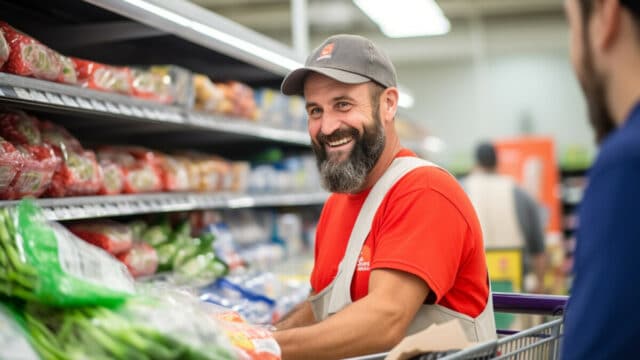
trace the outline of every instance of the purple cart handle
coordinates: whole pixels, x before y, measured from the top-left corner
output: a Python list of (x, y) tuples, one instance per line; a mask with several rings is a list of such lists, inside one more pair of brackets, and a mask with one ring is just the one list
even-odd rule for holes
[(546, 315), (562, 315), (567, 302), (568, 296), (518, 293), (513, 293), (493, 292), (493, 300), (494, 310), (498, 312), (518, 313), (522, 313)]

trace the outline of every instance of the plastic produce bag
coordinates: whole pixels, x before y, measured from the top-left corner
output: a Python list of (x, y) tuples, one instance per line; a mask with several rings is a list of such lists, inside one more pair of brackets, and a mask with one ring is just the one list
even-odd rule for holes
[(153, 152), (147, 149), (136, 147), (106, 147), (98, 150), (98, 157), (100, 162), (107, 161), (118, 164), (125, 174), (123, 189), (124, 193), (133, 193), (156, 192), (161, 191), (163, 187), (161, 172), (158, 161)]
[(9, 188), (0, 194), (0, 198), (7, 199), (17, 199), (27, 196), (39, 196), (46, 190), (50, 183), (53, 175), (60, 163), (60, 159), (56, 157), (52, 148), (48, 145), (43, 143), (37, 119), (22, 112), (13, 112), (0, 114), (0, 136), (12, 143), (21, 154), (22, 165), (19, 171), (15, 176)]
[(13, 180), (21, 169), (24, 161), (22, 154), (14, 145), (0, 137), (0, 194), (7, 191)]
[(121, 94), (132, 95), (132, 77), (131, 70), (126, 67), (119, 67), (107, 65), (96, 62), (75, 58), (71, 58), (77, 70), (78, 82), (81, 86), (96, 90), (110, 92), (123, 93)]
[(230, 309), (210, 303), (203, 303), (204, 308), (219, 324), (235, 349), (238, 360), (281, 360), (281, 351), (271, 332), (264, 327), (252, 325), (242, 318), (240, 314)]
[(62, 69), (61, 56), (51, 49), (29, 36), (15, 29), (5, 22), (0, 22), (0, 28), (4, 32), (4, 36), (10, 48), (10, 54), (3, 68), (3, 71), (22, 76), (31, 76), (36, 78), (55, 81), (62, 75)]
[(134, 96), (164, 104), (171, 104), (173, 101), (173, 97), (171, 93), (170, 82), (170, 78), (144, 69), (132, 69), (132, 92)]
[(60, 159), (61, 164), (54, 173), (51, 184), (47, 191), (47, 195), (57, 197), (80, 195), (93, 195), (98, 193), (103, 183), (103, 174), (97, 162), (96, 156), (94, 152), (84, 150), (77, 139), (75, 138), (62, 127), (47, 121), (40, 121), (40, 128), (44, 143), (52, 147), (56, 155)]
[(103, 182), (98, 194), (107, 195), (113, 195), (122, 193), (124, 188), (124, 184), (126, 179), (125, 173), (119, 165), (112, 162), (108, 160), (102, 160), (99, 164), (102, 170), (103, 176)]
[(193, 107), (195, 99), (193, 85), (193, 75), (189, 70), (173, 65), (154, 65), (149, 68), (149, 71), (154, 74), (162, 76), (164, 82), (168, 82), (170, 89), (173, 103), (179, 105), (184, 106), (189, 109)]
[(145, 243), (135, 243), (129, 250), (117, 256), (120, 261), (126, 265), (130, 273), (135, 277), (149, 276), (155, 274), (158, 266), (158, 256), (156, 250), (151, 246)]
[(60, 59), (62, 69), (57, 81), (63, 83), (75, 85), (78, 83), (78, 76), (75, 64), (71, 58), (64, 56), (60, 55), (59, 59)]
[(189, 172), (185, 164), (178, 159), (172, 156), (160, 154), (157, 154), (162, 175), (163, 187), (165, 191), (185, 191), (190, 190)]
[(66, 355), (62, 358), (85, 359), (168, 359), (228, 360), (235, 359), (232, 348), (216, 322), (204, 313), (198, 304), (188, 296), (165, 290), (162, 294), (153, 296), (135, 297), (115, 309), (96, 307), (61, 309), (48, 308), (31, 304), (26, 309), (28, 322), (49, 340), (49, 347), (39, 348), (46, 355), (58, 352)]
[(39, 357), (31, 344), (33, 341), (25, 330), (24, 319), (15, 311), (1, 303), (0, 304), (0, 359), (16, 359), (18, 355), (20, 360), (39, 360)]
[(75, 235), (91, 244), (99, 247), (112, 254), (118, 254), (126, 252), (132, 248), (133, 244), (133, 235), (131, 229), (127, 225), (108, 220), (100, 220), (91, 222), (77, 223), (69, 226), (69, 230)]
[(125, 266), (104, 251), (79, 239), (61, 225), (46, 221), (40, 209), (29, 200), (22, 200), (15, 209), (0, 209), (0, 256), (1, 268), (6, 269), (0, 277), (0, 293), (12, 297), (58, 306), (99, 305), (111, 306), (120, 303), (134, 292), (133, 281)]
[(10, 48), (5, 37), (4, 32), (0, 27), (0, 71), (9, 57), (10, 53)]

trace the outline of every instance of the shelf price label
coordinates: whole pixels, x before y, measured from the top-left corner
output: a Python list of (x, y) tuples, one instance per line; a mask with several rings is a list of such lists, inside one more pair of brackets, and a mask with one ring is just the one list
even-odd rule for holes
[(121, 113), (125, 115), (129, 116), (133, 115), (132, 109), (127, 106), (123, 104), (118, 104), (118, 107)]
[(109, 102), (106, 102), (106, 107), (109, 112), (117, 114), (121, 114), (121, 112), (118, 107), (116, 107), (113, 103)]
[(49, 101), (45, 95), (41, 92), (36, 90), (31, 90), (31, 96), (33, 100), (40, 102), (49, 103)]
[(143, 108), (143, 112), (145, 117), (152, 119), (158, 119), (156, 112), (151, 109), (147, 108)]
[(51, 104), (52, 103), (58, 105), (64, 105), (64, 103), (61, 98), (57, 95), (52, 93), (46, 92), (45, 94)]
[(64, 105), (74, 107), (79, 107), (78, 103), (72, 98), (68, 96), (63, 94), (62, 96), (61, 94), (61, 99), (64, 104)]
[(18, 87), (14, 87), (14, 90), (18, 98), (25, 100), (33, 100), (31, 94), (26, 90), (22, 88)]
[(83, 98), (79, 97), (77, 97), (77, 102), (81, 108), (92, 110), (93, 110), (93, 108), (92, 106), (88, 101)]
[(95, 110), (106, 112), (107, 110), (107, 109), (103, 103), (97, 100), (93, 99), (91, 99), (91, 103)]
[(140, 108), (136, 107), (137, 106), (132, 106), (131, 110), (132, 110), (133, 115), (137, 117), (144, 118), (145, 116), (145, 115)]

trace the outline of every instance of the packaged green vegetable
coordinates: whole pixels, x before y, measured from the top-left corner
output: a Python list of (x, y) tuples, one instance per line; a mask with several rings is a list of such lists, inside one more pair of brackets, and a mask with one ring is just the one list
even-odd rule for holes
[(125, 266), (103, 250), (81, 240), (59, 224), (47, 221), (42, 212), (34, 203), (28, 200), (22, 200), (15, 209), (0, 209), (0, 264), (4, 271), (0, 272), (0, 293), (8, 296), (55, 306), (101, 305), (112, 306), (121, 303), (135, 291), (133, 281)]
[[(39, 329), (48, 339), (50, 344), (58, 344), (60, 350), (65, 356), (59, 359), (158, 359), (230, 360), (235, 359), (232, 348), (216, 322), (204, 313), (197, 299), (174, 291), (165, 290), (159, 295), (129, 298), (123, 305), (115, 308), (93, 307), (58, 309), (31, 304), (26, 309), (27, 317), (35, 329)], [(50, 354), (49, 349), (45, 349), (41, 354)]]
[(25, 325), (24, 320), (19, 313), (1, 303), (0, 304), (0, 359), (8, 359), (35, 360), (40, 359), (32, 345), (32, 340), (25, 330)]

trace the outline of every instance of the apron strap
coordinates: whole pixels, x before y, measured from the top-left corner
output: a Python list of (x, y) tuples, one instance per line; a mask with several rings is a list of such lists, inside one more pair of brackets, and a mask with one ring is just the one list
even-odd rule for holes
[(438, 166), (430, 162), (416, 157), (397, 157), (391, 164), (380, 179), (376, 183), (367, 197), (359, 213), (349, 239), (348, 245), (333, 283), (333, 289), (328, 306), (328, 314), (332, 314), (337, 312), (352, 302), (350, 290), (353, 276), (362, 247), (370, 231), (373, 219), (380, 205), (386, 194), (398, 180), (411, 171), (419, 167), (428, 166)]

